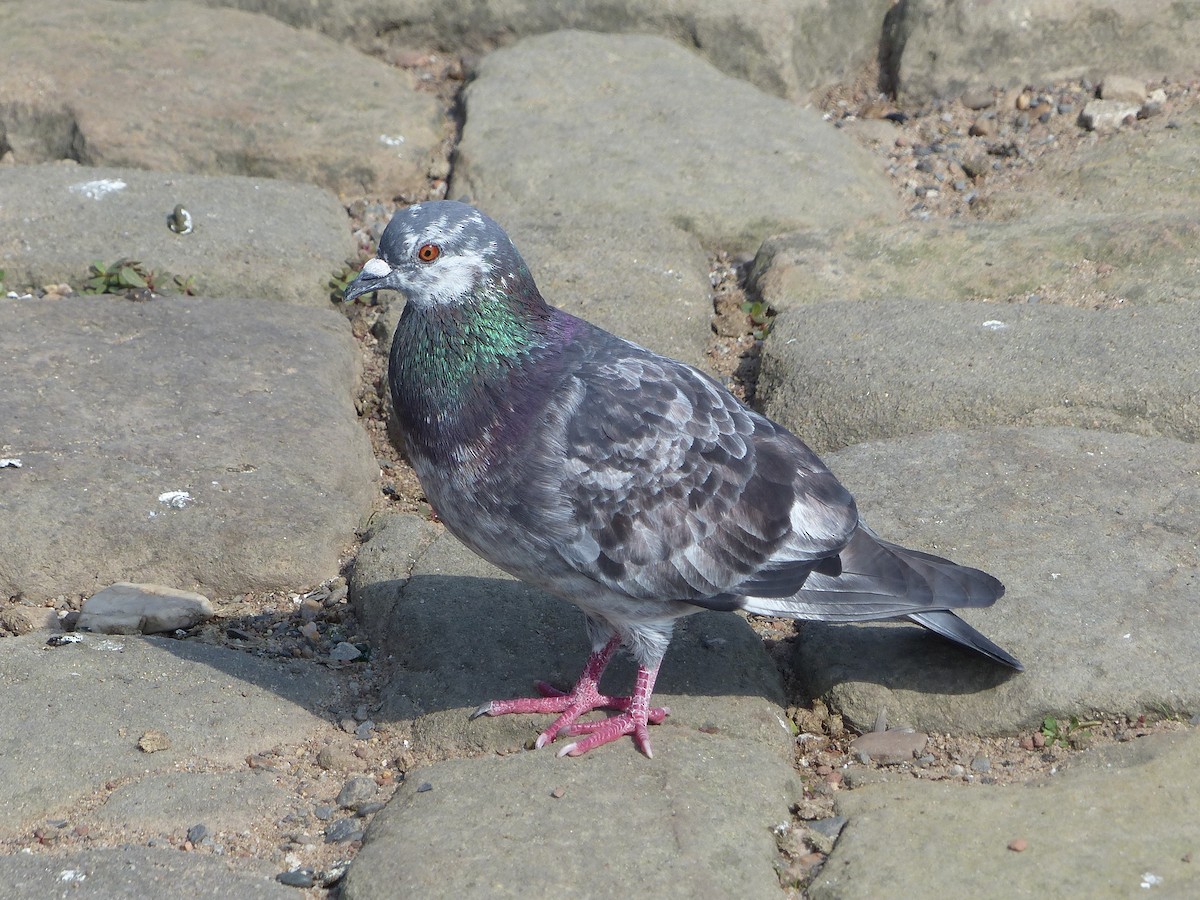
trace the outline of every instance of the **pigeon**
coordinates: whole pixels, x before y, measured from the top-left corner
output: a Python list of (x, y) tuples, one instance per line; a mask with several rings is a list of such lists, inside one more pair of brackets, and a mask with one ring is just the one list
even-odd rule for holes
[[(592, 649), (579, 680), (568, 693), (539, 681), (538, 697), (485, 702), (471, 717), (534, 712), (558, 716), (535, 741), (538, 748), (571, 736), (558, 755), (577, 756), (627, 735), (647, 757), (653, 756), (648, 725), (661, 723), (671, 710), (649, 703), (676, 619), (706, 609), (835, 622), (905, 618), (1018, 672), (1022, 663), (950, 611), (955, 608), (991, 606), (1005, 591), (1000, 581), (983, 571), (887, 542), (862, 522), (852, 495), (801, 439), (738, 400), (712, 377), (687, 364), (653, 353), (545, 302), (515, 245), (496, 222), (472, 206), (450, 200), (413, 205), (395, 213), (379, 240), (378, 250), (345, 291), (345, 301), (382, 289), (407, 297), (391, 346), (388, 378), (405, 452), (433, 509), (450, 532), (481, 557), (517, 578), (575, 604), (583, 613)], [(600, 679), (609, 661), (623, 647), (638, 664), (630, 696), (601, 694)], [(579, 721), (596, 708), (614, 712), (604, 719)]]

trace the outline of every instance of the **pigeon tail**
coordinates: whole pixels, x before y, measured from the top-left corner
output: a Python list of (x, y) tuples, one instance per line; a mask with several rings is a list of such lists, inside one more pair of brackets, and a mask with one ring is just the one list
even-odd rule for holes
[(1019, 672), (1024, 672), (1024, 665), (1013, 656), (949, 610), (935, 610), (926, 612), (909, 614), (908, 619), (953, 642), (977, 652), (997, 662), (1010, 667)]
[(987, 573), (922, 551), (913, 550), (882, 540), (864, 525), (860, 525), (845, 548), (834, 558), (836, 566), (824, 560), (814, 564), (801, 589), (789, 597), (746, 597), (741, 607), (751, 613), (833, 622), (869, 621), (904, 617), (942, 636), (1022, 672), (1023, 664), (949, 610), (990, 606), (1005, 593), (1003, 583)]

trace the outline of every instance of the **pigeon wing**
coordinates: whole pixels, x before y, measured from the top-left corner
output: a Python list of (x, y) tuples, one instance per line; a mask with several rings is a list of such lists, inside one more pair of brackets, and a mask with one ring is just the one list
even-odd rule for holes
[(793, 595), (820, 560), (836, 554), (849, 538), (858, 520), (852, 499), (810, 449), (791, 434), (745, 407), (712, 379), (689, 366), (656, 355), (605, 335), (612, 342), (594, 347), (574, 371), (571, 410), (562, 420), (566, 453), (559, 489), (571, 508), (575, 534), (559, 551), (573, 568), (608, 587), (632, 597), (649, 600), (682, 600), (713, 608), (736, 609), (739, 596), (748, 592), (774, 596)]

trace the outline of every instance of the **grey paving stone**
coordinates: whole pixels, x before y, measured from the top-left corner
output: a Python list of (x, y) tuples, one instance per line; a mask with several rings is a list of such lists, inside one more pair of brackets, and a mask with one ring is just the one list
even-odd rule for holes
[(559, 759), (545, 752), (448, 761), (411, 772), (391, 803), (372, 822), (363, 848), (347, 876), (344, 896), (353, 900), (378, 897), (547, 896), (569, 894), (616, 896), (778, 898), (782, 893), (773, 866), (776, 855), (772, 827), (788, 820), (788, 804), (795, 801), (795, 772), (778, 755), (755, 742), (716, 735), (680, 734), (658, 744), (654, 760), (608, 748), (576, 760)]
[[(149, 270), (192, 279), (193, 292), (212, 297), (255, 297), (328, 307), (330, 278), (356, 253), (345, 210), (332, 193), (314, 186), (260, 178), (155, 173), (129, 168), (101, 168), (57, 164), (0, 168), (0, 262), (7, 291), (64, 282), (81, 292), (93, 262), (108, 265), (123, 257), (138, 260)], [(168, 229), (168, 217), (180, 203), (193, 215), (193, 233), (180, 235)], [(181, 293), (168, 278), (162, 292)]]
[(865, 520), (887, 538), (990, 570), (1006, 584), (1008, 593), (989, 609), (965, 611), (963, 617), (1022, 660), (1028, 671), (1016, 676), (911, 626), (804, 624), (795, 645), (794, 663), (812, 695), (823, 695), (857, 727), (867, 731), (882, 708), (889, 719), (927, 731), (1009, 734), (1039, 724), (1044, 715), (1137, 714), (1164, 709), (1200, 710), (1200, 630), (1193, 628), (1200, 577), (1196, 535), (1200, 533), (1200, 447), (1174, 440), (1062, 428), (993, 429), (943, 433), (855, 446), (826, 457), (830, 466), (855, 494)]
[(917, 222), (836, 232), (814, 231), (774, 236), (765, 241), (755, 259), (751, 279), (756, 292), (777, 311), (833, 300), (984, 300), (1071, 306), (1090, 311), (1127, 304), (1138, 308), (1157, 303), (1184, 301), (1200, 296), (1200, 271), (1178, 248), (1194, 240), (1200, 221), (1193, 213), (1126, 210), (1099, 214), (1092, 211), (1059, 217), (1024, 216), (1006, 221)]
[(966, 0), (918, 0), (895, 5), (884, 28), (884, 66), (898, 71), (897, 84), (902, 100), (918, 104), (932, 98), (954, 96), (970, 85), (1020, 86), (1056, 78), (1119, 73), (1148, 79), (1194, 72), (1194, 47), (1200, 35), (1200, 20), (1190, 7), (1161, 0), (1132, 4), (1113, 3), (1108, 0), (1046, 0), (1018, 12), (1003, 5), (979, 5)]
[[(897, 203), (877, 161), (813, 113), (727, 76), (669, 40), (645, 35), (604, 35), (567, 31), (531, 38), (488, 56), (466, 94), (466, 121), (449, 195), (470, 197), (509, 230), (548, 300), (638, 343), (696, 364), (703, 364), (710, 337), (711, 304), (707, 254), (715, 249), (752, 251), (767, 234), (816, 223), (843, 224), (895, 213)], [(713, 127), (724, 121), (755, 121), (755, 128), (730, 131)]]
[(859, 442), (943, 429), (1000, 425), (1064, 425), (1165, 436), (1188, 441), (1200, 440), (1200, 397), (1196, 390), (1195, 348), (1200, 346), (1200, 323), (1188, 304), (1163, 304), (1151, 307), (1095, 311), (1044, 305), (891, 300), (817, 304), (781, 313), (764, 348), (758, 395), (766, 413), (797, 433), (821, 453)]
[(382, 34), (393, 46), (488, 52), (501, 42), (569, 27), (598, 32), (657, 33), (693, 48), (720, 70), (771, 92), (801, 98), (814, 88), (853, 74), (876, 56), (881, 23), (891, 0), (881, 0), (833, 6), (821, 0), (769, 0), (753, 4), (731, 5), (721, 0), (675, 0), (669, 4), (651, 0), (581, 0), (567, 4), (550, 0), (492, 0), (484, 4), (463, 0), (453, 0), (432, 4), (418, 0), (312, 0), (301, 4), (264, 0), (201, 0), (208, 6), (232, 6), (267, 13), (293, 25), (316, 28), (333, 36), (369, 46)]
[[(4, 639), (0, 647), (0, 692), (8, 709), (26, 711), (22, 716), (0, 716), (0, 837), (12, 837), (48, 817), (79, 819), (77, 803), (111, 780), (172, 771), (182, 760), (200, 758), (216, 766), (244, 766), (245, 756), (285, 743), (300, 743), (323, 723), (315, 713), (337, 698), (330, 674), (315, 665), (264, 659), (219, 647), (153, 638), (85, 635), (82, 642), (48, 649), (42, 634)], [(171, 748), (149, 754), (138, 749), (139, 738), (150, 728), (164, 732)], [(121, 803), (135, 803), (146, 788), (130, 788)]]
[[(1049, 879), (1057, 891), (1073, 896), (1194, 896), (1200, 889), (1200, 871), (1192, 861), (1200, 848), (1194, 825), (1200, 809), (1200, 734), (1194, 731), (1182, 735), (1154, 736), (1086, 753), (1058, 774), (1031, 785), (995, 786), (932, 783), (907, 777), (838, 793), (838, 811), (850, 820), (808, 895), (817, 900), (919, 894), (937, 896), (1037, 896), (1045, 893)], [(1025, 838), (1028, 848), (1018, 854), (1006, 848), (1016, 838)]]
[(205, 825), (216, 844), (222, 843), (222, 833), (243, 831), (256, 827), (274, 824), (300, 802), (294, 795), (276, 786), (270, 774), (246, 771), (224, 773), (176, 771), (147, 776), (115, 790), (94, 813), (82, 818), (85, 822), (146, 832), (184, 834), (190, 827), (199, 823)]
[(144, 581), (200, 592), (215, 599), (251, 589), (303, 588), (336, 575), (341, 552), (369, 507), (377, 466), (351, 402), (359, 360), (346, 321), (338, 313), (263, 302), (176, 297), (140, 303), (110, 297), (0, 302), (0, 421), (5, 422), (0, 454), (22, 460), (22, 468), (0, 468), (0, 526), (7, 549), (0, 559), (0, 593), (37, 600), (62, 594), (88, 595), (115, 581)]
[[(1071, 223), (1102, 215), (1126, 219), (1129, 251), (1123, 262), (1134, 266), (1144, 257), (1168, 266), (1153, 276), (1160, 280), (1178, 276), (1182, 269), (1174, 252), (1195, 242), (1197, 209), (1200, 204), (1200, 184), (1192, 175), (1200, 163), (1200, 143), (1195, 139), (1200, 127), (1200, 110), (1186, 106), (1171, 117), (1177, 127), (1135, 132), (1120, 132), (1070, 154), (1047, 154), (1031, 172), (1026, 191), (998, 192), (985, 213), (992, 220), (1018, 218), (1057, 220), (1067, 230), (1073, 230)], [(1189, 235), (1170, 225), (1182, 218), (1193, 223)]]
[[(366, 631), (372, 636), (374, 656), (390, 658), (396, 670), (383, 695), (383, 719), (411, 719), (419, 752), (436, 756), (512, 751), (522, 746), (552, 721), (547, 716), (507, 716), (467, 721), (467, 715), (487, 700), (533, 695), (533, 683), (541, 678), (569, 689), (581, 671), (589, 648), (581, 614), (570, 604), (516, 581), (475, 556), (441, 528), (408, 516), (395, 516), (369, 540), (358, 557), (351, 582), (351, 596)], [(732, 614), (699, 613), (680, 622), (659, 676), (654, 702), (671, 707), (672, 716), (651, 734), (656, 747), (702, 729), (743, 739), (786, 756), (791, 746), (791, 735), (781, 709), (783, 698), (776, 668), (745, 621)], [(613, 664), (605, 689), (625, 692), (632, 685), (633, 665), (623, 658)]]
[[(524, 211), (535, 204), (541, 220), (569, 210), (584, 210), (599, 225), (635, 226), (640, 222), (663, 222), (697, 237), (704, 246), (753, 251), (765, 235), (792, 227), (846, 225), (896, 213), (898, 203), (877, 159), (828, 124), (812, 109), (800, 108), (723, 74), (692, 53), (665, 39), (644, 35), (610, 35), (565, 31), (531, 38), (487, 56), (466, 95), (466, 123), (450, 194), (465, 192), (499, 216)], [(716, 129), (715, 123), (754, 121), (754, 129)]]
[(38, 900), (49, 897), (74, 897), (89, 900), (120, 900), (124, 898), (180, 896), (221, 900), (232, 898), (295, 899), (295, 890), (274, 882), (275, 868), (256, 860), (236, 859), (134, 847), (118, 849), (98, 849), (64, 855), (22, 855), (0, 856), (0, 900)]
[(396, 194), (422, 191), (444, 129), (442, 112), (432, 94), (417, 91), (413, 76), (318, 34), (291, 28), (270, 17), (170, 0), (136, 3), (78, 0), (69, 4), (6, 3), (0, 57), (22, 61), (0, 72), (0, 119), (17, 164), (72, 158), (82, 163), (203, 174), (249, 175), (312, 182), (339, 192)]

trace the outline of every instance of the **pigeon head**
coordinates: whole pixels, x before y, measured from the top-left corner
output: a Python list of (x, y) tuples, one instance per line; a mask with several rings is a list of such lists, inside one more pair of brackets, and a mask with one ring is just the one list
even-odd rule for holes
[(478, 298), (480, 294), (501, 292), (512, 295), (537, 295), (536, 289), (523, 259), (499, 225), (475, 208), (456, 201), (435, 201), (411, 206), (396, 213), (382, 234), (376, 256), (365, 263), (359, 275), (345, 291), (344, 299), (348, 302), (365, 293), (380, 290), (394, 290), (404, 294), (411, 303), (424, 308), (462, 304)]

